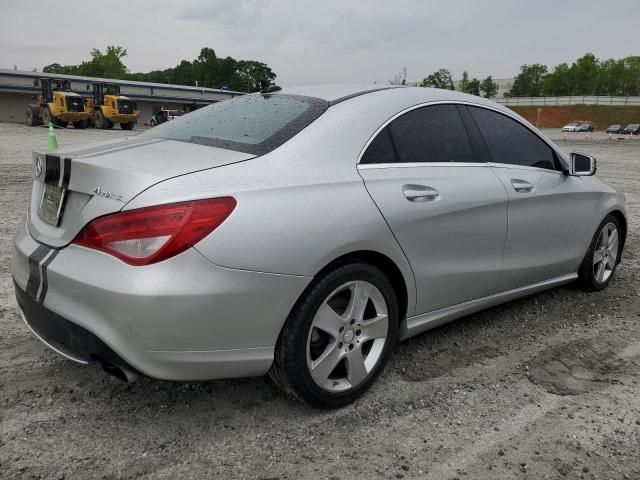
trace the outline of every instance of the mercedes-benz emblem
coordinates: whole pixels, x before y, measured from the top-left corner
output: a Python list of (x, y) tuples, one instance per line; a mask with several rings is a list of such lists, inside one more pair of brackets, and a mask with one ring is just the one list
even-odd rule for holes
[(41, 176), (43, 168), (42, 166), (42, 162), (40, 157), (37, 157), (34, 166), (33, 175), (34, 173), (34, 178), (38, 178)]

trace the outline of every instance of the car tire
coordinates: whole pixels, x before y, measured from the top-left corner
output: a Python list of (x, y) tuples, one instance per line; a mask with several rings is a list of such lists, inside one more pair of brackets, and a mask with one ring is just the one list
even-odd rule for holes
[(622, 231), (619, 219), (614, 215), (608, 215), (601, 223), (595, 233), (585, 257), (579, 270), (579, 280), (583, 288), (588, 291), (598, 291), (607, 287), (614, 275), (621, 256), (623, 243)]
[(389, 280), (377, 267), (364, 263), (351, 263), (338, 266), (317, 276), (301, 296), (289, 315), (279, 337), (275, 350), (275, 359), (269, 374), (275, 383), (288, 394), (301, 401), (324, 408), (337, 408), (350, 403), (366, 391), (380, 374), (388, 360), (396, 340), (399, 321), (399, 309), (397, 297)]

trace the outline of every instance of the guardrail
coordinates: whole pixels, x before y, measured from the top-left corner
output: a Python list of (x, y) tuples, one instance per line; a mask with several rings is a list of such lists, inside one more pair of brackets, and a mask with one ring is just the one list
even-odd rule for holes
[(493, 99), (497, 102), (506, 106), (554, 106), (577, 105), (594, 105), (617, 106), (640, 106), (640, 96), (562, 96), (560, 97), (508, 97)]

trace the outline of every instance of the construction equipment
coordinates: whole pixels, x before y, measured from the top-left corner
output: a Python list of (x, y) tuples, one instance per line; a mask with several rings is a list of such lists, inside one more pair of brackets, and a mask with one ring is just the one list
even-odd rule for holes
[(93, 83), (93, 98), (89, 100), (92, 107), (92, 123), (97, 128), (106, 129), (112, 128), (115, 123), (119, 123), (123, 130), (132, 130), (140, 114), (135, 108), (133, 102), (127, 97), (120, 95), (120, 85), (115, 83), (103, 83)]
[(26, 113), (26, 124), (32, 126), (43, 124), (48, 125), (51, 121), (55, 126), (66, 127), (69, 122), (73, 123), (74, 127), (80, 129), (87, 128), (91, 110), (84, 98), (71, 90), (70, 81), (67, 79), (49, 78), (34, 79), (34, 86), (40, 86), (41, 90), (40, 94), (33, 97), (37, 102), (28, 106)]

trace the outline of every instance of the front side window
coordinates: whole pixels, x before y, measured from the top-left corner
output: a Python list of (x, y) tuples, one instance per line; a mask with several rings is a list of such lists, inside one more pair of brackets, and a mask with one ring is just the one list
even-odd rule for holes
[(551, 147), (525, 126), (503, 114), (482, 108), (469, 106), (468, 108), (471, 113), (483, 136), (490, 153), (493, 162), (498, 163), (549, 169), (550, 170), (561, 170), (559, 162), (555, 153)]
[(328, 107), (327, 102), (316, 98), (288, 95), (263, 95), (251, 94), (216, 103), (181, 116), (178, 120), (165, 123), (142, 134), (149, 137), (183, 141), (233, 150), (258, 155), (263, 155), (273, 150), (287, 141), (320, 116)]

